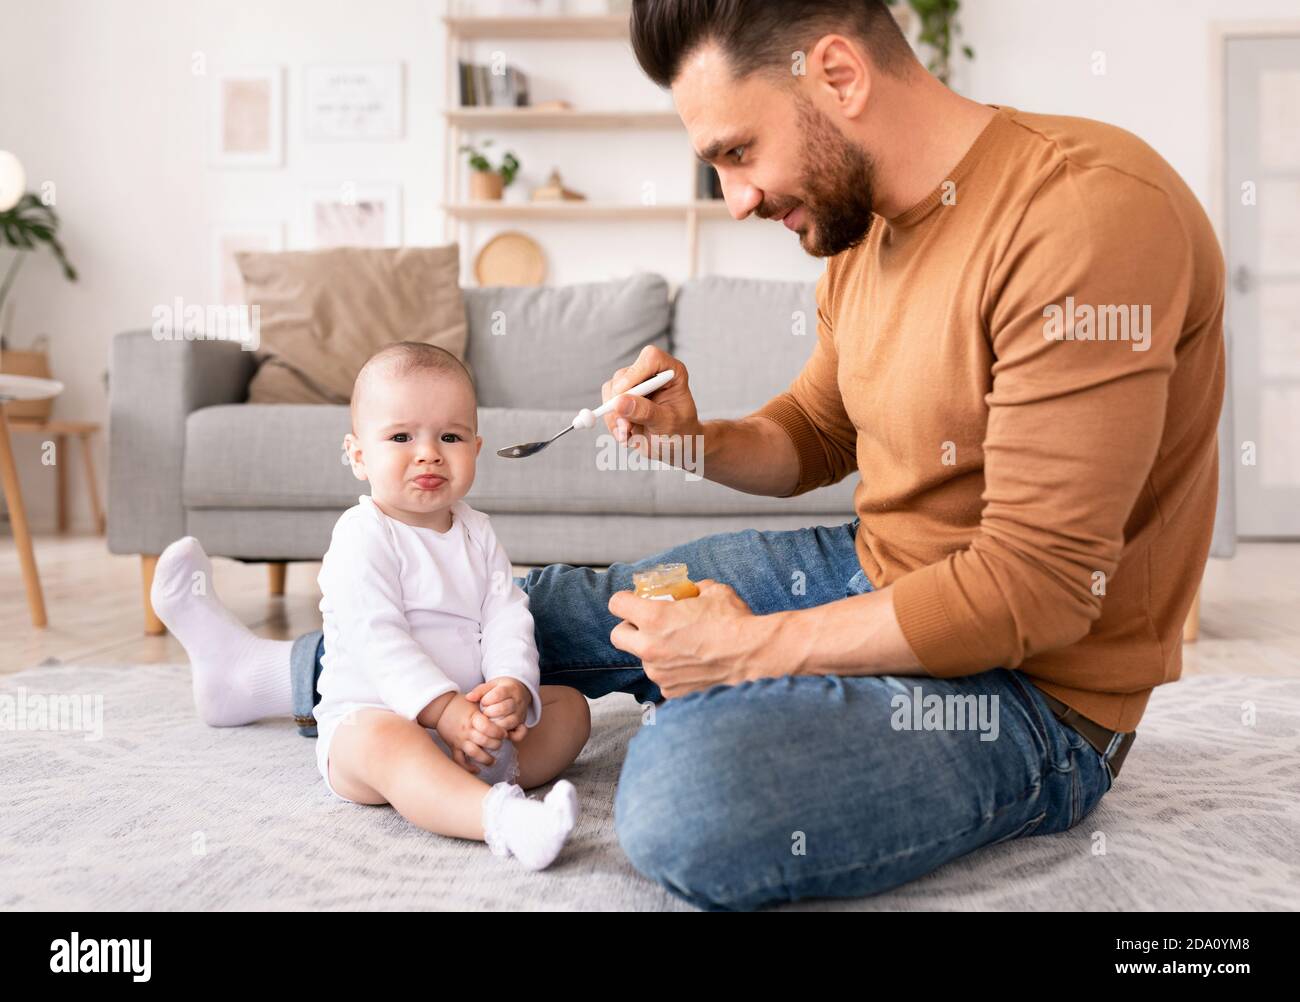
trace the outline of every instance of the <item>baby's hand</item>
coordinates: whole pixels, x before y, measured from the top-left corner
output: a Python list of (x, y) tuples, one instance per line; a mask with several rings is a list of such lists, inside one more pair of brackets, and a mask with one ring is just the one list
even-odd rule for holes
[(520, 740), (528, 733), (524, 724), (532, 699), (531, 693), (525, 685), (517, 679), (505, 677), (483, 683), (466, 695), (467, 699), (478, 704), (483, 714), (504, 730), (512, 741)]
[(476, 764), (489, 767), (495, 764), (495, 759), (489, 750), (499, 749), (506, 735), (506, 730), (483, 714), (469, 698), (457, 693), (451, 699), (438, 718), (435, 729), (452, 751), (454, 761), (468, 772), (477, 773)]

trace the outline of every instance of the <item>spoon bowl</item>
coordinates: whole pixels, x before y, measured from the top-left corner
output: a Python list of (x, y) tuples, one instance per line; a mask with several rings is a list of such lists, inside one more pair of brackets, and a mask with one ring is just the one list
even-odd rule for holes
[(553, 438), (549, 440), (518, 444), (497, 450), (497, 455), (503, 458), (524, 458), (531, 456), (544, 449), (556, 439)]

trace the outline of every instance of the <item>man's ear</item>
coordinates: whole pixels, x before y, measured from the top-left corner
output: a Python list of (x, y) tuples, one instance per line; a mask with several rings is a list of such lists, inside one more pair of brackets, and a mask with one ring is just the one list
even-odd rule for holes
[(843, 35), (828, 34), (820, 39), (807, 61), (816, 68), (817, 80), (845, 118), (855, 119), (863, 113), (872, 89), (874, 66), (863, 59), (860, 49)]
[(363, 481), (367, 480), (363, 457), (359, 440), (354, 434), (348, 432), (343, 442), (344, 454), (351, 467), (353, 473), (356, 478)]
[(483, 444), (483, 440), (481, 436), (476, 436), (476, 457), (481, 453), (481, 449)]

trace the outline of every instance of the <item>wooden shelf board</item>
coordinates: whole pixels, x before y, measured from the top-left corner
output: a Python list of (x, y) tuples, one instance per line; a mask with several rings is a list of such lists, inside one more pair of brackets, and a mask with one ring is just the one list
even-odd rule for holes
[(539, 38), (562, 39), (595, 38), (626, 38), (629, 33), (629, 18), (624, 15), (592, 15), (588, 16), (532, 17), (479, 17), (469, 16), (447, 17), (443, 19), (449, 33), (465, 39), (500, 38)]
[(680, 129), (683, 125), (675, 111), (592, 111), (572, 110), (542, 111), (525, 108), (458, 108), (445, 110), (443, 114), (449, 123), (465, 128), (571, 129), (579, 130), (612, 128), (633, 129)]
[(723, 200), (699, 200), (689, 203), (669, 203), (653, 205), (627, 204), (587, 201), (510, 203), (506, 202), (473, 202), (442, 205), (441, 208), (455, 218), (463, 220), (551, 219), (568, 220), (686, 218), (689, 210), (695, 209), (699, 219), (730, 218)]

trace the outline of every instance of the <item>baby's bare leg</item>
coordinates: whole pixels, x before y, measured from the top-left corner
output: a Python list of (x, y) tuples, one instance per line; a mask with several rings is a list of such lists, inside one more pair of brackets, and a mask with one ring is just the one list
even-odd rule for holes
[(433, 833), (483, 841), (482, 804), (490, 786), (458, 766), (435, 745), (423, 727), (388, 710), (367, 709), (355, 712), (355, 723), (342, 723), (336, 728), (329, 752), (330, 781), (335, 790), (347, 798), (365, 804), (391, 804), (404, 818)]
[(586, 698), (577, 690), (566, 686), (544, 685), (539, 688), (542, 704), (542, 720), (516, 743), (520, 770), (518, 784), (525, 789), (531, 789), (553, 780), (575, 761), (590, 736), (590, 713)]

